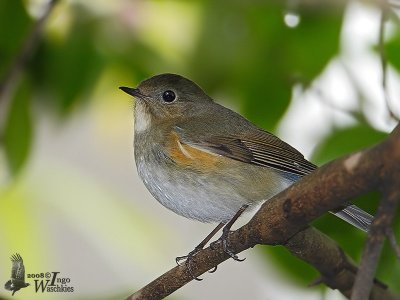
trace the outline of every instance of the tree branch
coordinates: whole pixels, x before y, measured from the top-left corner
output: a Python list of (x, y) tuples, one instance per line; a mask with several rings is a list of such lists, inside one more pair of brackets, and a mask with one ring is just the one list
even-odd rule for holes
[[(16, 55), (10, 67), (4, 77), (0, 83), (0, 120), (5, 120), (5, 117), (8, 110), (9, 103), (11, 98), (10, 95), (15, 87), (21, 73), (24, 69), (27, 63), (30, 59), (34, 53), (40, 40), (42, 33), (44, 25), (47, 19), (58, 0), (49, 0), (49, 1), (41, 17), (37, 19), (36, 23), (33, 26), (26, 38), (20, 50)], [(0, 124), (0, 130), (1, 128), (3, 124)]]
[[(382, 250), (385, 237), (388, 237), (393, 249), (399, 258), (400, 253), (400, 249), (395, 240), (395, 236), (391, 227), (400, 198), (400, 177), (388, 175), (386, 182), (382, 182), (381, 190), (383, 198), (379, 206), (374, 220), (371, 226), (365, 248), (364, 249), (361, 262), (354, 285), (351, 296), (351, 300), (358, 300), (367, 299), (371, 291), (375, 272), (377, 267), (379, 258)], [(382, 76), (382, 88), (387, 108), (391, 117), (397, 120), (399, 120), (391, 109), (390, 104), (390, 99), (387, 87), (387, 63), (384, 46), (385, 26), (392, 3), (384, 1), (381, 7), (381, 14), (379, 30), (378, 45), (380, 56)]]
[(387, 61), (385, 51), (385, 47), (384, 43), (385, 39), (385, 26), (388, 16), (390, 12), (390, 8), (389, 4), (385, 4), (387, 5), (382, 5), (379, 29), (378, 42), (378, 48), (380, 59), (382, 76), (381, 83), (385, 101), (386, 105), (388, 111), (390, 116), (397, 121), (399, 121), (399, 119), (393, 111), (391, 107), (391, 103), (389, 94), (387, 86)]
[[(393, 176), (395, 177), (388, 176), (388, 180), (382, 188), (383, 197), (374, 220), (371, 226), (366, 244), (363, 253), (361, 263), (359, 268), (351, 297), (352, 300), (358, 300), (367, 299), (371, 289), (374, 276), (385, 238), (391, 230), (391, 226), (394, 219), (400, 197), (400, 177)], [(398, 167), (400, 170), (400, 165), (395, 163)], [(392, 245), (396, 241), (391, 241)], [(394, 239), (394, 235), (390, 238)]]
[(393, 228), (387, 228), (386, 231), (386, 236), (389, 241), (390, 244), (398, 259), (400, 260), (400, 247), (396, 240), (396, 238), (395, 234), (393, 230)]
[[(341, 206), (356, 196), (378, 189), (393, 178), (400, 178), (400, 123), (386, 140), (375, 146), (336, 160), (322, 167), (294, 184), (287, 189), (263, 204), (261, 208), (247, 224), (229, 235), (229, 241), (234, 254), (259, 244), (274, 245), (284, 245), (291, 253), (315, 267), (321, 274), (321, 280), (330, 287), (338, 290), (347, 297), (350, 297), (357, 269), (351, 261), (336, 244), (335, 242), (314, 228), (309, 228), (307, 224), (327, 212)], [(139, 299), (162, 299), (192, 280), (192, 276), (189, 272), (186, 265), (175, 267), (127, 298), (128, 300)], [(201, 251), (193, 258), (191, 266), (193, 275), (199, 276), (229, 258), (224, 252), (220, 244), (214, 251), (209, 247)], [(371, 299), (400, 299), (390, 294), (383, 284), (375, 281), (372, 290)]]
[[(296, 234), (284, 245), (292, 254), (313, 266), (320, 272), (321, 276), (315, 283), (324, 283), (332, 289), (339, 289), (346, 297), (350, 297), (357, 269), (352, 261), (335, 242), (324, 234), (314, 228), (311, 227)], [(396, 299), (387, 292), (387, 286), (375, 279), (374, 294), (373, 299)]]

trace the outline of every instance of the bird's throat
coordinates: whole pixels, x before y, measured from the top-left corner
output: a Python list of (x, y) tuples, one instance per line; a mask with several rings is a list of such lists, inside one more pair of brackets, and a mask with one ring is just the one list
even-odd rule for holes
[(150, 125), (151, 125), (152, 117), (148, 107), (143, 101), (138, 101), (135, 103), (134, 118), (134, 128), (135, 132), (140, 133), (141, 133), (149, 129)]

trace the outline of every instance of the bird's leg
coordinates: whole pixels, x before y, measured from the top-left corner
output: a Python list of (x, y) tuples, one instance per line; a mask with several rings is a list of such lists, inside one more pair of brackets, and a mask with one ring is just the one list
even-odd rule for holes
[[(194, 255), (204, 248), (204, 247), (209, 241), (225, 224), (226, 223), (221, 222), (214, 228), (212, 232), (205, 237), (194, 249), (186, 255), (184, 256), (176, 257), (176, 262), (179, 266), (182, 260), (185, 260), (185, 264), (187, 267), (190, 273), (194, 279), (199, 281), (203, 279), (196, 277), (192, 274), (191, 263), (191, 261)], [(217, 269), (213, 270), (214, 271)]]
[(182, 256), (176, 258), (176, 261), (179, 266), (179, 261), (185, 260), (192, 256), (193, 256), (202, 249), (204, 248), (204, 247), (213, 236), (226, 224), (221, 222), (215, 227), (211, 233), (206, 236), (207, 237), (203, 239), (188, 255)]
[[(216, 241), (212, 243), (211, 242), (210, 248), (215, 249), (217, 243), (222, 242), (224, 252), (226, 253), (232, 258), (237, 261), (242, 261), (246, 259), (239, 259), (237, 255), (230, 249), (230, 244), (227, 238), (228, 238), (230, 231), (230, 230), (232, 226), (245, 210), (246, 210), (248, 206), (247, 204), (242, 206), (229, 222), (223, 227), (223, 232), (220, 238)], [(215, 272), (216, 268), (211, 271), (211, 272)]]

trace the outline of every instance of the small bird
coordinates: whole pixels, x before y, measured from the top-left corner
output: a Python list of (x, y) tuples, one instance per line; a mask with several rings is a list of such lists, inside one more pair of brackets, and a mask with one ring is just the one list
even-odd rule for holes
[(25, 269), (22, 257), (17, 253), (16, 254), (11, 256), (12, 265), (11, 278), (11, 279), (6, 282), (4, 286), (6, 290), (12, 291), (12, 296), (13, 296), (15, 292), (16, 292), (22, 288), (28, 287), (30, 284), (25, 282)]
[[(176, 258), (178, 263), (181, 259), (191, 258), (197, 251), (203, 248), (216, 232), (223, 228), (223, 233), (220, 239), (223, 243), (224, 249), (232, 258), (239, 260), (226, 243), (226, 238), (233, 223), (244, 211), (280, 192), (302, 177), (314, 171), (317, 167), (305, 159), (301, 153), (274, 135), (256, 126), (239, 114), (217, 103), (192, 81), (176, 74), (161, 74), (145, 80), (136, 88), (120, 87), (121, 90), (136, 98), (134, 109), (134, 153), (138, 173), (150, 193), (164, 206), (182, 216), (204, 222), (219, 222), (218, 226), (188, 255)], [(374, 217), (353, 205), (338, 209), (334, 214), (360, 229), (366, 231)]]

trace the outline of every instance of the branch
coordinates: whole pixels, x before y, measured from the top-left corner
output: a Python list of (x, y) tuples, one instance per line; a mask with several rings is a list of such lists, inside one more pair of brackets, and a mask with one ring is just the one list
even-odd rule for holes
[[(327, 212), (347, 203), (349, 199), (379, 188), (392, 178), (400, 178), (400, 123), (386, 140), (375, 146), (336, 160), (318, 169), (263, 204), (261, 208), (247, 224), (229, 235), (229, 241), (234, 254), (259, 244), (274, 245), (283, 245), (296, 256), (315, 267), (321, 274), (321, 280), (329, 286), (340, 290), (346, 297), (350, 297), (352, 287), (355, 280), (356, 268), (334, 241), (315, 229), (309, 228), (307, 224)], [(139, 299), (160, 299), (167, 296), (193, 279), (186, 265), (175, 267), (127, 298), (128, 300)], [(222, 246), (218, 245), (214, 251), (209, 247), (196, 254), (191, 263), (193, 276), (199, 276), (229, 258), (223, 251)], [(375, 280), (370, 299), (400, 299), (391, 295), (384, 285)]]
[[(292, 254), (313, 266), (320, 272), (321, 277), (311, 285), (323, 283), (333, 289), (339, 289), (346, 297), (350, 297), (357, 269), (352, 261), (334, 241), (314, 228), (311, 227), (298, 233), (289, 239), (288, 243), (284, 245)], [(373, 299), (396, 299), (387, 292), (387, 286), (375, 279), (374, 294)]]
[(390, 117), (399, 122), (399, 119), (393, 111), (391, 107), (391, 103), (389, 93), (387, 87), (387, 61), (385, 51), (384, 38), (385, 40), (385, 25), (388, 18), (388, 15), (390, 12), (388, 3), (386, 6), (382, 5), (382, 8), (379, 28), (378, 43), (378, 48), (380, 59), (382, 76), (381, 83), (385, 101), (387, 109), (389, 113)]
[(386, 231), (386, 236), (389, 241), (390, 244), (398, 259), (400, 260), (400, 247), (396, 240), (396, 238), (395, 234), (393, 230), (393, 228), (387, 228)]
[(35, 51), (40, 40), (44, 25), (53, 8), (58, 1), (59, 0), (50, 0), (47, 5), (42, 15), (36, 22), (33, 26), (30, 32), (27, 36), (20, 50), (16, 55), (8, 71), (0, 83), (0, 120), (6, 119), (5, 115), (8, 110), (9, 102), (11, 97), (10, 96), (11, 93), (16, 84), (21, 73), (24, 69), (27, 63), (33, 55)]
[[(371, 226), (365, 248), (364, 249), (361, 262), (354, 285), (351, 296), (351, 300), (358, 300), (367, 299), (370, 294), (375, 273), (380, 255), (382, 250), (385, 238), (387, 236), (398, 258), (400, 250), (395, 240), (395, 236), (391, 227), (400, 198), (400, 178), (395, 176), (388, 176), (387, 180), (381, 188), (383, 198), (379, 206), (374, 220)], [(381, 14), (379, 30), (378, 46), (380, 57), (382, 76), (381, 84), (387, 108), (391, 117), (398, 121), (399, 120), (391, 109), (390, 104), (390, 99), (387, 87), (387, 61), (384, 46), (385, 24), (390, 10), (390, 6), (394, 3), (388, 3), (384, 0), (381, 9)]]
[(370, 292), (379, 257), (382, 249), (387, 230), (387, 228), (391, 228), (394, 217), (400, 196), (400, 180), (396, 179), (397, 183), (391, 182), (386, 192), (384, 190), (384, 197), (380, 204), (375, 218), (370, 229), (366, 245), (363, 252), (361, 263), (359, 268), (351, 297), (352, 300), (358, 300), (367, 299)]

